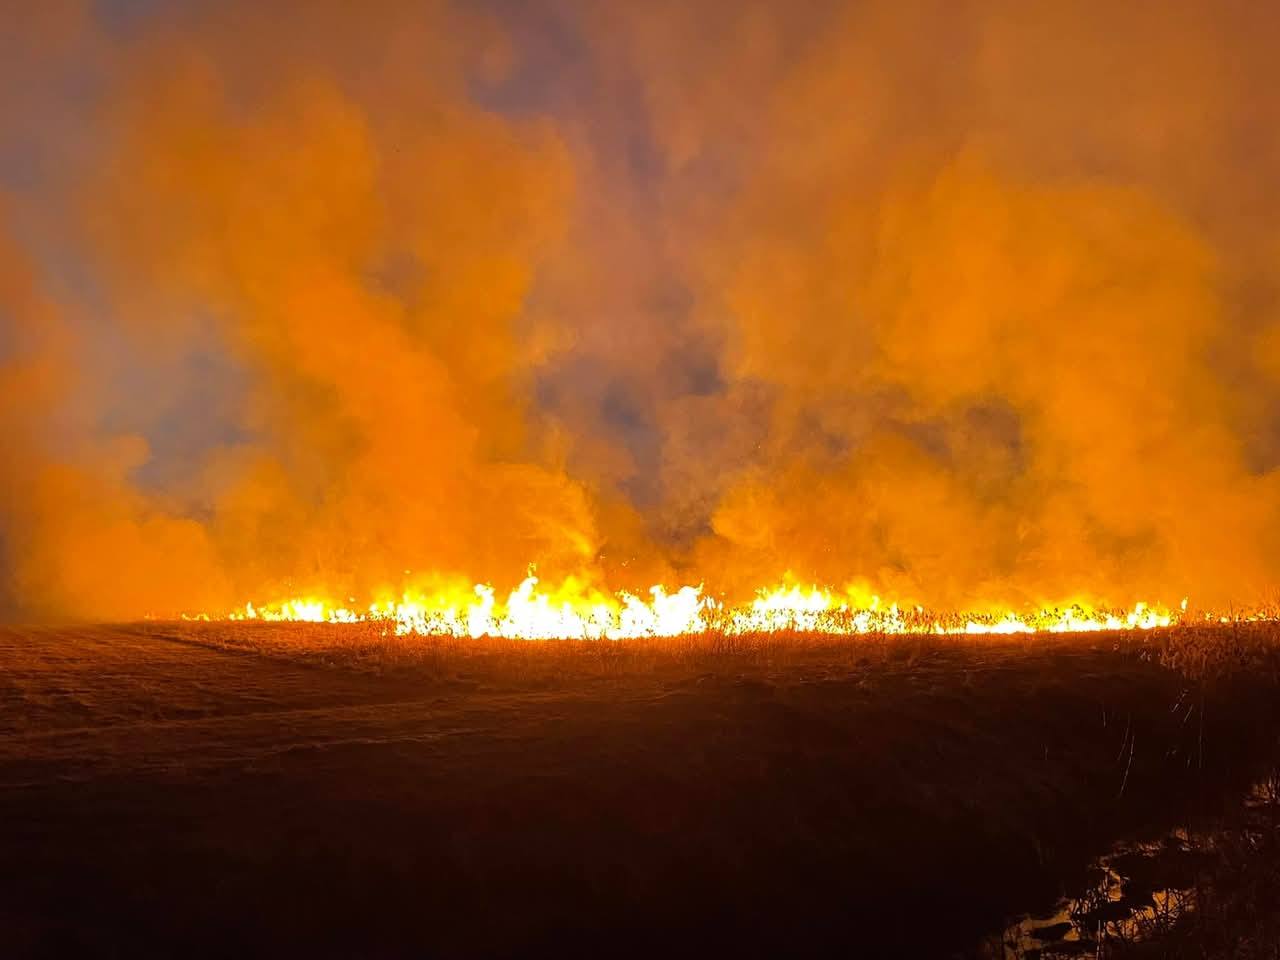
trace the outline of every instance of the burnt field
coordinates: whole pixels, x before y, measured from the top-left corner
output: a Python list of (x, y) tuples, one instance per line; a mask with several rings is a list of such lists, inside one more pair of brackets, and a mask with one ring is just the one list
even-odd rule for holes
[[(1271, 626), (1019, 638), (722, 636), (612, 643), (395, 639), (370, 626), (145, 624), (0, 630), (0, 918), (5, 956), (275, 955), (352, 956), (711, 953), (973, 956), (1016, 915), (1049, 911), (1058, 898), (1085, 883), (1093, 860), (1121, 840), (1149, 838), (1230, 807), (1276, 758), (1280, 678)], [(1256, 940), (1256, 930), (1238, 929), (1213, 942)], [(1230, 914), (1264, 923), (1269, 911), (1255, 907)], [(1174, 943), (1142, 955), (1178, 955)]]

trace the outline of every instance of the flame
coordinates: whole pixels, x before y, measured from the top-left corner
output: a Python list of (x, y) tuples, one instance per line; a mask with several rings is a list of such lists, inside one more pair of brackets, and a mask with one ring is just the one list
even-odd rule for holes
[(492, 585), (456, 586), (431, 592), (412, 590), (359, 607), (308, 595), (269, 604), (246, 603), (242, 609), (220, 616), (201, 612), (182, 619), (344, 624), (377, 622), (398, 635), (446, 636), (478, 638), (617, 640), (644, 637), (671, 637), (715, 631), (733, 635), (786, 632), (846, 635), (875, 634), (939, 634), (998, 635), (1149, 630), (1190, 622), (1230, 622), (1274, 619), (1264, 613), (1230, 616), (1188, 614), (1188, 598), (1172, 608), (1140, 601), (1129, 610), (1097, 610), (1079, 602), (1030, 612), (938, 613), (915, 607), (905, 609), (857, 586), (840, 591), (788, 582), (762, 589), (748, 603), (727, 603), (706, 594), (702, 585), (686, 585), (672, 591), (660, 584), (649, 588), (647, 599), (627, 592), (606, 593), (572, 577), (548, 591), (532, 573), (501, 601)]
[[(699, 587), (685, 586), (670, 594), (660, 585), (651, 588), (649, 601), (624, 592), (612, 596), (584, 588), (572, 579), (550, 594), (538, 589), (539, 579), (530, 574), (500, 605), (491, 585), (475, 584), (466, 598), (448, 590), (432, 596), (407, 590), (398, 600), (371, 603), (365, 610), (333, 605), (318, 598), (290, 599), (274, 605), (256, 606), (251, 603), (221, 619), (326, 623), (382, 622), (394, 625), (395, 634), (437, 635), (531, 639), (617, 639), (646, 636), (671, 636), (703, 632), (710, 626), (702, 616), (709, 606)], [(210, 619), (206, 614), (186, 619)]]

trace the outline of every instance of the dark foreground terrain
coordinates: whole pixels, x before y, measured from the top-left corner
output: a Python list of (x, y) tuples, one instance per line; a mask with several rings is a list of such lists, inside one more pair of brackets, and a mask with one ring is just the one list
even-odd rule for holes
[(271, 956), (745, 955), (968, 956), (1020, 913), (1042, 911), (1087, 882), (1090, 862), (1121, 839), (1153, 835), (1234, 804), (1273, 757), (1280, 715), (1268, 637), (1209, 674), (1203, 649), (1226, 650), (1234, 640), (1190, 643), (1165, 635), (1057, 637), (1025, 641), (950, 639), (714, 639), (626, 644), (524, 644), (386, 639), (332, 628), (153, 626), (0, 630), (0, 954), (6, 957)]

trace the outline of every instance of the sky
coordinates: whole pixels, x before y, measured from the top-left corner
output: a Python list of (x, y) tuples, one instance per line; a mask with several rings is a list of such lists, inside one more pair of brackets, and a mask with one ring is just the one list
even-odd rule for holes
[(0, 34), (0, 555), (0, 616), (120, 618), (229, 607), (317, 590), (338, 597), (452, 578), (513, 586), (528, 570), (617, 590), (689, 582), (740, 595), (787, 577), (938, 607), (1181, 599), (1221, 605), (1271, 601), (1280, 564), (1280, 84), (1271, 50), (1280, 12), (1255, 2), (768, 2), (551, 0), (366, 4), (53, 0), (16, 6)]

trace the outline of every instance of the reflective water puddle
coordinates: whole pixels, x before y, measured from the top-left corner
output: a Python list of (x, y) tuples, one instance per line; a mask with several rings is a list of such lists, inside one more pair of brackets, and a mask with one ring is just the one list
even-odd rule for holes
[[(1235, 909), (1241, 896), (1237, 887), (1247, 881), (1251, 893), (1258, 885), (1259, 873), (1272, 882), (1280, 872), (1280, 773), (1279, 769), (1252, 787), (1238, 810), (1200, 829), (1179, 829), (1156, 841), (1122, 843), (1090, 866), (1086, 887), (1077, 895), (1062, 899), (1051, 912), (1036, 916), (1024, 915), (979, 948), (978, 956), (992, 960), (1042, 960), (1064, 957), (1106, 957), (1124, 955), (1131, 948), (1193, 933), (1202, 908), (1220, 921), (1224, 903)], [(1237, 921), (1267, 910), (1280, 910), (1280, 906), (1258, 903), (1237, 912)]]

